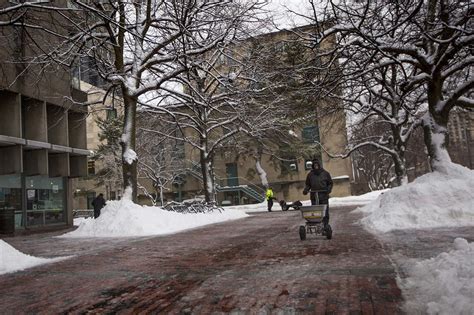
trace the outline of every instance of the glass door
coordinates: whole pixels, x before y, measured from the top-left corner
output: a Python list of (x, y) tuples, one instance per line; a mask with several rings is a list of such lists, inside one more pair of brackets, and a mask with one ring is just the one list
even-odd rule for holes
[(239, 185), (238, 181), (237, 164), (235, 163), (227, 163), (226, 166), (227, 186), (234, 187), (232, 186), (237, 186)]

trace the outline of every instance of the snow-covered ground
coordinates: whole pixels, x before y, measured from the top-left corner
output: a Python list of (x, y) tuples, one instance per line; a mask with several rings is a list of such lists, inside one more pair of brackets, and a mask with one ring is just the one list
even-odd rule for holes
[(155, 235), (162, 235), (174, 233), (193, 228), (210, 224), (247, 217), (245, 212), (227, 209), (221, 213), (216, 211), (210, 213), (184, 214), (177, 213), (164, 210), (159, 207), (150, 207), (137, 205), (127, 199), (123, 199), (119, 201), (109, 201), (106, 206), (102, 209), (100, 217), (96, 219), (90, 218), (75, 221), (80, 226), (75, 230), (59, 237), (131, 237)]
[(17, 250), (13, 247), (4, 241), (0, 239), (0, 274), (4, 274), (22, 270), (43, 264), (55, 262), (63, 260), (69, 257), (53, 258), (40, 258), (31, 256), (23, 253)]
[(367, 229), (377, 232), (386, 232), (396, 229), (431, 228), (438, 227), (474, 226), (474, 171), (456, 164), (450, 164), (446, 166), (450, 175), (439, 172), (434, 172), (423, 175), (407, 185), (391, 189), (369, 204), (357, 210), (362, 212), (366, 215), (361, 221)]
[[(444, 227), (474, 226), (474, 171), (456, 164), (448, 164), (444, 166), (447, 172), (436, 172), (425, 174), (409, 184), (386, 191), (375, 200), (363, 207), (355, 210), (361, 212), (365, 215), (361, 222), (366, 228), (376, 234), (405, 229), (428, 229)], [(399, 279), (399, 283), (406, 301), (406, 313), (411, 314), (474, 314), (474, 243), (468, 243), (465, 239), (457, 238), (454, 242), (454, 249), (427, 260), (407, 259), (401, 262), (406, 275), (405, 279)]]
[(454, 240), (454, 249), (448, 252), (442, 253), (435, 257), (430, 259), (411, 263), (407, 272), (409, 276), (405, 279), (398, 279), (398, 284), (402, 288), (404, 296), (407, 301), (405, 311), (409, 314), (474, 314), (474, 243), (468, 243), (464, 238), (458, 238)]
[[(379, 195), (387, 191), (388, 190), (381, 190), (379, 191), (374, 191), (363, 195), (357, 196), (340, 197), (336, 197), (330, 198), (329, 202), (330, 206), (358, 206), (365, 205), (377, 199)], [(267, 201), (257, 204), (253, 204), (233, 206), (228, 206), (224, 209), (229, 209), (243, 211), (247, 213), (259, 212), (263, 212), (267, 211)], [(278, 202), (274, 201), (274, 204), (271, 211), (282, 211), (280, 206)], [(310, 200), (302, 200), (303, 205), (309, 205), (311, 204)], [(288, 200), (287, 203), (291, 203)]]

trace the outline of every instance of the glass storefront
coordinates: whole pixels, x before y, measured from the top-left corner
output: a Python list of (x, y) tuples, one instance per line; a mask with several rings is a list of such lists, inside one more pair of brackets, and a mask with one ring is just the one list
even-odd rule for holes
[(10, 234), (16, 230), (28, 227), (32, 227), (66, 223), (66, 179), (61, 177), (53, 178), (46, 176), (37, 176), (27, 177), (16, 175), (0, 175), (0, 233)]
[(26, 189), (26, 225), (29, 226), (45, 225), (57, 223), (62, 223), (66, 222), (66, 215), (64, 182), (63, 178), (50, 178), (46, 176), (35, 176), (33, 177), (26, 177), (25, 183)]
[(18, 228), (23, 226), (22, 196), (21, 183), (21, 175), (0, 175), (0, 215), (1, 225), (0, 229), (4, 229), (8, 232), (14, 228), (12, 227)]

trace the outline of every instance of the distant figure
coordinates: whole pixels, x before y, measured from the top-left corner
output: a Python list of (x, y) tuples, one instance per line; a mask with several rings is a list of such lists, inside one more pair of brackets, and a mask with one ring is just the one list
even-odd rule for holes
[(273, 210), (271, 210), (273, 205), (273, 200), (277, 198), (274, 198), (273, 191), (271, 187), (268, 187), (266, 191), (266, 196), (268, 208), (269, 213), (270, 212)]
[(313, 158), (312, 165), (312, 170), (308, 174), (306, 180), (305, 187), (303, 193), (305, 195), (310, 192), (311, 205), (322, 204), (327, 204), (327, 216), (323, 218), (323, 224), (326, 225), (329, 223), (329, 195), (332, 191), (333, 183), (330, 175), (327, 171), (322, 168), (319, 160)]
[(106, 202), (106, 201), (104, 198), (102, 193), (100, 193), (92, 202), (92, 204), (94, 208), (94, 218), (98, 218), (100, 215), (101, 209), (105, 206)]

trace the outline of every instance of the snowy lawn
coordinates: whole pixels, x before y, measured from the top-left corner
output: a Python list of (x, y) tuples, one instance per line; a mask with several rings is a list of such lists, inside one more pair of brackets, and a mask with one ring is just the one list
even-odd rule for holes
[(474, 310), (474, 243), (468, 243), (464, 238), (458, 238), (454, 240), (454, 249), (446, 253), (442, 253), (433, 258), (413, 263), (407, 272), (409, 276), (405, 279), (398, 279), (398, 284), (402, 289), (407, 302), (405, 311), (409, 314), (473, 314)]
[(159, 207), (140, 206), (126, 199), (118, 201), (108, 201), (105, 207), (102, 209), (100, 217), (96, 219), (88, 218), (81, 221), (76, 221), (79, 225), (76, 230), (65, 234), (59, 237), (131, 237), (169, 234), (210, 224), (243, 218), (248, 216), (244, 212), (227, 209), (221, 213), (217, 210), (209, 213), (183, 214), (164, 210)]
[(0, 239), (0, 274), (4, 274), (22, 270), (47, 263), (51, 263), (63, 260), (70, 257), (51, 258), (53, 259), (45, 258), (40, 258), (31, 256), (23, 253), (17, 250), (13, 247), (4, 241)]
[(423, 175), (407, 185), (391, 189), (369, 204), (356, 210), (366, 215), (361, 221), (367, 229), (377, 232), (386, 232), (397, 229), (406, 229), (465, 226), (474, 226), (474, 171), (456, 164), (447, 164), (448, 173), (434, 172)]

